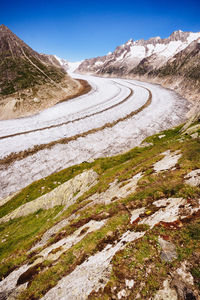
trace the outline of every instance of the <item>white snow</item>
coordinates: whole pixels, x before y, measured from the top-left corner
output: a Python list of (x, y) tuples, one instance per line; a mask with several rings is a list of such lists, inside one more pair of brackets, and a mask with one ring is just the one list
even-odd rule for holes
[(116, 61), (118, 61), (123, 60), (127, 52), (128, 51), (124, 52), (126, 51), (122, 52), (122, 53), (118, 58), (117, 56)]
[(79, 66), (83, 61), (82, 59), (82, 61), (72, 62), (68, 62), (68, 67), (67, 72), (70, 74), (74, 72)]
[[(189, 44), (200, 37), (200, 32), (194, 33), (191, 32), (188, 37), (186, 42), (182, 42), (181, 40), (175, 41), (170, 41), (170, 42), (166, 44), (157, 42), (156, 45), (154, 45), (150, 43), (146, 45), (147, 51), (144, 46), (138, 45), (137, 46), (137, 41), (133, 43), (128, 54), (128, 56), (135, 58), (142, 59), (146, 57), (148, 57), (154, 54), (165, 58), (168, 59), (173, 56), (180, 51), (181, 51), (186, 48)], [(159, 42), (160, 37), (156, 37), (156, 38)], [(123, 57), (123, 52), (122, 55)]]
[[(63, 64), (63, 59), (62, 59), (56, 55), (53, 56), (59, 61), (59, 62), (62, 67)], [(67, 62), (67, 61), (66, 60), (66, 62)]]
[(183, 43), (180, 41), (171, 41), (165, 48), (161, 53), (160, 51), (160, 55), (164, 56), (168, 58), (174, 55), (179, 51), (181, 51), (184, 47)]
[(142, 59), (145, 57), (145, 48), (144, 46), (134, 45), (130, 48), (130, 54), (132, 57), (136, 57)]
[(103, 64), (103, 62), (101, 61), (96, 61), (95, 64), (95, 66), (99, 66)]
[(146, 55), (147, 57), (151, 55), (152, 55), (153, 52), (155, 48), (156, 47), (152, 44), (148, 44), (147, 47), (148, 51), (147, 49)]
[(195, 32), (197, 33), (190, 32), (188, 39), (187, 37), (188, 44), (199, 38), (200, 38), (200, 32)]
[[(147, 100), (149, 95), (148, 91), (143, 88), (138, 87), (133, 91), (135, 91), (134, 95), (130, 97), (127, 101), (118, 106), (101, 113), (101, 114), (92, 116), (93, 113), (100, 111), (118, 103), (124, 98), (130, 95), (130, 89), (125, 86), (118, 83), (117, 86), (119, 93), (118, 95), (114, 94), (114, 96), (106, 101), (101, 102), (94, 107), (90, 106), (90, 109), (85, 110), (81, 109), (81, 103), (85, 108), (86, 102), (80, 101), (79, 110), (83, 112), (75, 115), (74, 119), (91, 115), (91, 116), (77, 121), (71, 122), (68, 124), (53, 128), (17, 136), (10, 138), (0, 140), (0, 158), (7, 155), (12, 152), (22, 151), (35, 145), (43, 144), (60, 139), (64, 137), (70, 137), (87, 131), (96, 128), (103, 126), (105, 123), (112, 122), (123, 117), (124, 117), (130, 113), (130, 111), (133, 111), (144, 105)], [(60, 107), (67, 110), (69, 116), (70, 110), (79, 108), (75, 102), (70, 103), (66, 102), (64, 106), (62, 102)], [(32, 126), (33, 129), (35, 124), (35, 129), (38, 124), (38, 114), (34, 117), (29, 119), (29, 126), (27, 130)], [(57, 106), (54, 111), (53, 118), (60, 112), (60, 108)], [(16, 120), (14, 123), (23, 123), (22, 120)], [(111, 86), (116, 84), (111, 81)], [(73, 114), (69, 117), (72, 119)], [(57, 123), (52, 120), (52, 123)], [(15, 131), (18, 128), (17, 125)], [(61, 123), (64, 121), (62, 119)], [(45, 120), (42, 122), (45, 123)], [(8, 127), (7, 130), (8, 133)], [(4, 133), (5, 136), (5, 130)]]
[[(152, 93), (152, 104), (136, 115), (124, 121), (118, 123), (113, 127), (79, 138), (66, 144), (58, 144), (49, 149), (42, 150), (22, 160), (15, 161), (7, 167), (1, 166), (0, 175), (0, 182), (1, 186), (0, 197), (5, 197), (30, 183), (54, 172), (89, 159), (104, 156), (113, 155), (129, 149), (140, 144), (144, 138), (165, 129), (176, 125), (184, 121), (189, 104), (186, 100), (180, 98), (173, 92), (156, 85), (141, 82), (133, 80), (111, 79), (78, 75), (78, 77), (88, 80), (92, 85), (93, 89), (90, 93), (63, 103), (61, 103), (32, 117), (20, 119), (9, 120), (0, 122), (0, 137), (2, 136), (58, 124), (84, 117), (85, 119), (54, 128), (44, 130), (8, 138), (4, 139), (0, 139), (0, 157), (3, 158), (11, 153), (27, 149), (35, 145), (52, 141), (65, 137), (69, 137), (103, 125), (108, 122), (114, 121), (128, 114), (132, 111), (140, 107), (146, 102), (149, 93), (146, 88), (150, 89)], [(100, 114), (101, 110), (108, 108), (116, 104), (119, 105)], [(133, 95), (120, 104), (119, 103), (130, 95), (130, 89), (133, 89)], [(92, 114), (98, 112), (95, 116), (85, 117), (89, 114)]]

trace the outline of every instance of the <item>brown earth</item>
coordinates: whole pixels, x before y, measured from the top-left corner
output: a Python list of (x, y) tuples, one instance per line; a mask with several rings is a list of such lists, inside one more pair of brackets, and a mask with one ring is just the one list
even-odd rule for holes
[(63, 102), (87, 93), (91, 90), (91, 86), (86, 81), (82, 80), (77, 80), (73, 79), (66, 75), (64, 79), (58, 84), (54, 86), (51, 82), (41, 85), (37, 85), (31, 88), (27, 89), (21, 90), (10, 95), (1, 95), (0, 100), (0, 120), (5, 120), (13, 118), (17, 118), (26, 117), (37, 113), (58, 103)]

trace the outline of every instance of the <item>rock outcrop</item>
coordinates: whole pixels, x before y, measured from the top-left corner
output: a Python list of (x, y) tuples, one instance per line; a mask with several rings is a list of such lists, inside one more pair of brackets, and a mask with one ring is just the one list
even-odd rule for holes
[(96, 183), (96, 180), (98, 177), (97, 173), (91, 170), (84, 172), (63, 184), (59, 186), (50, 192), (40, 197), (33, 201), (27, 203), (21, 206), (6, 216), (0, 219), (0, 223), (2, 222), (6, 222), (12, 219), (27, 215), (35, 212), (40, 209), (49, 209), (59, 205), (64, 205), (65, 209), (71, 205), (85, 192)]

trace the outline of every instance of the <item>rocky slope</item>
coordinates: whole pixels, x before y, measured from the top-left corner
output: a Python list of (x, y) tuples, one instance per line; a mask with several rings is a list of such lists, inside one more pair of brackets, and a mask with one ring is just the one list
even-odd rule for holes
[(185, 96), (190, 100), (199, 101), (200, 81), (199, 71), (200, 67), (200, 54), (199, 50), (200, 32), (195, 33), (189, 32), (176, 31), (171, 34), (169, 38), (163, 39), (159, 37), (151, 38), (148, 40), (140, 40), (136, 41), (130, 40), (126, 43), (116, 48), (114, 52), (102, 57), (99, 57), (85, 60), (78, 68), (77, 71), (81, 73), (94, 73), (100, 75), (126, 77), (150, 81), (163, 84), (165, 86), (177, 90), (181, 95)]
[(181, 133), (181, 126), (168, 130), (147, 138), (140, 146), (120, 155), (108, 158), (100, 158), (92, 162), (86, 162), (69, 168), (37, 181), (28, 186), (11, 197), (4, 199), (0, 202), (0, 299), (77, 299), (152, 299), (157, 300), (200, 299), (200, 150), (200, 124), (196, 122), (189, 128)]
[(55, 58), (39, 54), (28, 46), (5, 26), (1, 24), (0, 29), (0, 70), (1, 74), (0, 87), (0, 118), (4, 119), (23, 116), (35, 113), (60, 101), (68, 97), (79, 93), (82, 88), (81, 84), (68, 76), (63, 68), (59, 64)]

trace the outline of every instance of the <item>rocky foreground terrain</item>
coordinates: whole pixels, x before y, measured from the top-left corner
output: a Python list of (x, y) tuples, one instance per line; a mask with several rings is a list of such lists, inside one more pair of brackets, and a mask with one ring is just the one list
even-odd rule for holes
[(171, 88), (186, 98), (196, 103), (200, 101), (199, 97), (200, 89), (200, 32), (195, 33), (189, 32), (184, 32), (180, 30), (172, 33), (168, 38), (162, 39), (159, 37), (150, 38), (149, 40), (140, 40), (136, 41), (130, 40), (124, 44), (116, 48), (115, 51), (111, 52), (104, 56), (90, 59), (87, 59), (80, 64), (77, 71), (81, 73), (90, 73), (102, 76), (123, 77), (137, 79), (161, 84), (165, 87)]
[(14, 195), (1, 200), (0, 205), (0, 277), (0, 299), (110, 299), (153, 299), (157, 300), (200, 299), (200, 124), (196, 122), (186, 129), (181, 126), (167, 130), (147, 138), (137, 147), (125, 153), (116, 156), (86, 161), (34, 182)]
[(89, 87), (86, 82), (81, 82), (70, 77), (54, 57), (38, 53), (28, 46), (5, 26), (1, 24), (0, 29), (0, 71), (1, 75), (0, 84), (0, 119), (8, 119), (22, 117), (34, 114), (61, 101), (80, 95), (89, 91)]

